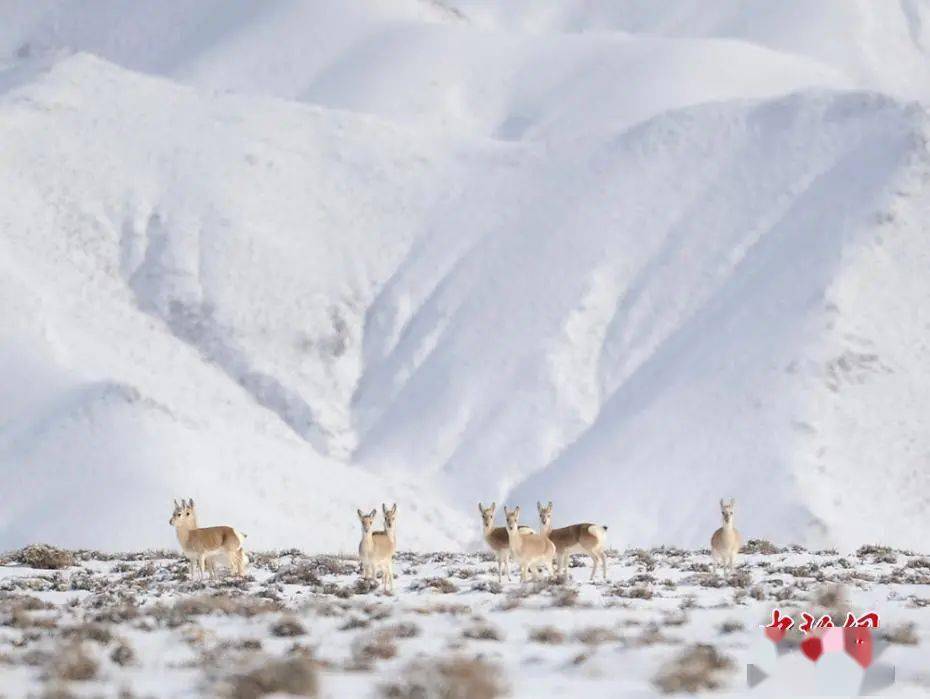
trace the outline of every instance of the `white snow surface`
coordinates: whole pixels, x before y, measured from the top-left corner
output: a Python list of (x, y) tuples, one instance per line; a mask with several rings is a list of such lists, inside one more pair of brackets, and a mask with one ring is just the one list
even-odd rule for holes
[(209, 523), (234, 522), (257, 548), (296, 546), (315, 551), (351, 551), (357, 542), (356, 508), (399, 502), (404, 550), (473, 548), (479, 540), (476, 501), (521, 504), (529, 516), (537, 499), (556, 502), (556, 524), (581, 519), (606, 524), (616, 546), (704, 546), (717, 523), (717, 499), (736, 497), (738, 524), (748, 537), (850, 548), (868, 541), (917, 548), (930, 536), (930, 437), (925, 416), (930, 414), (930, 235), (930, 2), (731, 2), (388, 0), (76, 2), (0, 2), (0, 465), (0, 549), (33, 541), (121, 550), (171, 545), (170, 498), (194, 496)]

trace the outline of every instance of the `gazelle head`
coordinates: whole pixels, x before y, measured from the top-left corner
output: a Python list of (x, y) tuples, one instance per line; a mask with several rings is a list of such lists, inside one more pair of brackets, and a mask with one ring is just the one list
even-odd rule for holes
[(518, 506), (511, 511), (505, 505), (504, 510), (507, 530), (515, 532), (519, 531), (519, 521), (520, 507)]
[(488, 530), (493, 527), (494, 517), (496, 509), (496, 502), (492, 502), (490, 506), (485, 509), (479, 501), (478, 505), (479, 511), (481, 515), (484, 529)]
[(359, 509), (357, 509), (357, 513), (362, 525), (363, 534), (367, 534), (372, 531), (375, 523), (375, 519), (377, 512), (376, 508), (370, 511), (372, 512), (365, 514)]
[(397, 506), (395, 502), (390, 510), (387, 508), (386, 504), (382, 503), (382, 508), (385, 524), (385, 529), (388, 530), (393, 529), (396, 520)]
[(173, 513), (169, 521), (169, 524), (176, 527), (188, 525), (193, 522), (194, 514), (194, 503), (192, 499), (185, 501), (183, 498), (179, 504), (177, 500), (174, 500), (174, 508)]
[(731, 498), (728, 504), (722, 498), (720, 501), (721, 512), (724, 524), (731, 524), (734, 517), (735, 503), (735, 499)]
[(537, 500), (537, 508), (542, 528), (545, 529), (551, 526), (553, 506), (552, 501), (548, 501), (548, 505), (544, 506)]

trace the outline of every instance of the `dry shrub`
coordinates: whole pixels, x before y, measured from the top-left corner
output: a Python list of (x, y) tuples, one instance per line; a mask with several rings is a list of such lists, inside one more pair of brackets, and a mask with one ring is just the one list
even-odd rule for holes
[(98, 663), (92, 656), (88, 654), (80, 642), (74, 642), (60, 647), (48, 667), (48, 672), (51, 677), (63, 680), (76, 681), (84, 681), (92, 679), (98, 674)]
[(640, 565), (643, 566), (645, 571), (650, 572), (654, 570), (656, 565), (655, 559), (648, 551), (641, 549), (635, 549), (628, 554)]
[(65, 628), (62, 633), (64, 637), (71, 640), (80, 641), (88, 640), (104, 645), (108, 644), (113, 638), (112, 632), (109, 627), (101, 624), (95, 624), (91, 623)]
[(883, 640), (893, 644), (910, 645), (918, 645), (919, 638), (916, 632), (916, 625), (912, 622), (899, 625), (882, 631), (879, 637)]
[(415, 624), (408, 622), (401, 622), (385, 628), (385, 631), (390, 632), (394, 638), (412, 638), (418, 636), (420, 632), (419, 627)]
[(719, 630), (721, 634), (729, 634), (741, 631), (745, 628), (742, 622), (735, 620), (726, 620), (720, 624)]
[(574, 634), (575, 640), (588, 645), (598, 645), (603, 643), (616, 642), (620, 640), (619, 635), (611, 629), (604, 627), (590, 627), (578, 631)]
[(116, 664), (120, 666), (126, 666), (132, 664), (135, 659), (135, 654), (131, 646), (126, 641), (120, 641), (110, 653), (110, 659)]
[(546, 644), (551, 644), (555, 645), (564, 643), (566, 639), (565, 634), (560, 630), (552, 626), (545, 626), (532, 629), (529, 634), (529, 640), (534, 642)]
[(477, 569), (470, 567), (451, 568), (447, 573), (449, 577), (454, 577), (460, 579), (469, 579), (475, 577), (478, 573)]
[(785, 550), (776, 546), (766, 539), (750, 539), (739, 552), (743, 554), (750, 554), (773, 555), (784, 553)]
[(293, 617), (283, 617), (272, 624), (270, 628), (272, 635), (280, 637), (294, 637), (306, 634), (306, 631), (300, 621)]
[(455, 658), (418, 661), (406, 668), (400, 681), (381, 687), (381, 696), (389, 699), (495, 699), (505, 694), (507, 690), (498, 667), (479, 659)]
[(893, 564), (897, 562), (897, 557), (894, 552), (890, 547), (877, 545), (865, 545), (856, 550), (856, 555), (862, 558), (869, 558), (874, 563), (889, 563)]
[(486, 640), (499, 641), (503, 640), (503, 636), (499, 630), (489, 624), (481, 622), (474, 625), (466, 629), (463, 633), (463, 637), (475, 640)]
[(42, 569), (61, 569), (74, 565), (74, 557), (72, 553), (46, 544), (33, 544), (22, 549), (14, 555), (14, 559), (31, 568)]
[(354, 666), (360, 668), (368, 667), (376, 660), (385, 660), (393, 658), (397, 655), (398, 649), (394, 635), (390, 629), (381, 629), (373, 633), (356, 638), (352, 644), (352, 657)]
[(189, 621), (191, 617), (212, 614), (235, 615), (246, 617), (251, 617), (261, 614), (274, 612), (282, 610), (282, 605), (268, 599), (246, 596), (233, 597), (225, 594), (219, 594), (211, 596), (200, 596), (190, 597), (178, 600), (172, 607), (157, 605), (150, 610), (153, 616), (170, 627), (178, 626)]
[(722, 686), (722, 675), (734, 666), (733, 661), (727, 657), (722, 655), (711, 645), (699, 644), (689, 648), (661, 668), (653, 680), (654, 684), (664, 693), (685, 692), (693, 693), (704, 690), (719, 690)]
[(451, 580), (447, 578), (437, 577), (431, 578), (423, 578), (412, 583), (409, 589), (416, 591), (427, 589), (433, 589), (445, 594), (450, 594), (458, 591), (458, 586)]
[(494, 594), (500, 594), (503, 590), (502, 584), (494, 580), (478, 579), (472, 585), (471, 590), (473, 591), (488, 592)]
[(652, 599), (654, 592), (649, 588), (644, 586), (626, 587), (618, 585), (612, 588), (610, 592), (613, 596), (624, 598), (637, 599), (643, 599), (647, 600)]
[(317, 567), (306, 560), (280, 567), (270, 581), (275, 583), (292, 584), (317, 587), (322, 584), (317, 571)]
[(578, 604), (579, 593), (577, 589), (565, 587), (554, 589), (552, 596), (552, 606), (562, 608), (573, 607)]
[(230, 691), (230, 699), (257, 699), (266, 695), (277, 693), (308, 697), (318, 697), (319, 687), (316, 666), (308, 655), (301, 654), (286, 659), (271, 661), (247, 674), (234, 678)]

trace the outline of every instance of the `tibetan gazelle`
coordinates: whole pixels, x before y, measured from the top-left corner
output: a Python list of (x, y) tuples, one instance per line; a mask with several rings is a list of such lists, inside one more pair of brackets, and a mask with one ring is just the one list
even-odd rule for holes
[(537, 568), (544, 567), (548, 570), (550, 576), (553, 576), (553, 559), (556, 553), (555, 545), (543, 534), (530, 533), (523, 531), (519, 524), (520, 507), (518, 506), (510, 512), (505, 505), (504, 509), (510, 549), (520, 566), (521, 581), (526, 581), (528, 571), (535, 580), (537, 576)]
[[(185, 502), (182, 498), (180, 505), (175, 499), (173, 514), (168, 523), (175, 527), (180, 545), (184, 554), (190, 561), (192, 580), (195, 569), (199, 571), (201, 579), (205, 576), (206, 560), (215, 556), (224, 555), (230, 564), (233, 571), (239, 575), (245, 575), (248, 559), (243, 548), (245, 535), (230, 526), (197, 527), (194, 501), (191, 499)], [(213, 568), (212, 563), (210, 569), (212, 574)]]
[(713, 559), (724, 568), (725, 573), (732, 573), (735, 563), (736, 556), (742, 545), (741, 537), (734, 525), (735, 500), (731, 498), (728, 504), (721, 498), (720, 504), (723, 526), (715, 531), (711, 540), (711, 551)]
[[(492, 502), (490, 506), (486, 508), (479, 502), (478, 507), (482, 518), (484, 539), (489, 547), (496, 556), (498, 565), (498, 582), (502, 582), (502, 574), (506, 572), (507, 579), (511, 581), (510, 561), (511, 553), (508, 533), (506, 527), (494, 527), (494, 517), (496, 509), (496, 503)], [(521, 526), (520, 531), (527, 533), (535, 533), (532, 528)]]
[(537, 507), (541, 525), (541, 533), (549, 538), (555, 546), (557, 554), (557, 570), (563, 573), (567, 573), (569, 555), (573, 553), (586, 553), (591, 557), (593, 565), (590, 579), (594, 581), (597, 568), (600, 562), (604, 579), (607, 580), (606, 556), (604, 550), (606, 539), (607, 526), (584, 522), (556, 529), (552, 529), (552, 517), (553, 505), (551, 501), (545, 507), (537, 501)]
[(373, 509), (370, 513), (366, 514), (359, 509), (357, 513), (362, 525), (362, 536), (359, 548), (359, 556), (362, 567), (362, 576), (367, 579), (376, 579), (376, 572), (381, 569), (385, 592), (393, 592), (394, 588), (393, 558), (396, 551), (396, 544), (395, 527), (397, 508), (395, 503), (390, 510), (382, 503), (385, 526), (383, 531), (373, 531), (377, 510)]

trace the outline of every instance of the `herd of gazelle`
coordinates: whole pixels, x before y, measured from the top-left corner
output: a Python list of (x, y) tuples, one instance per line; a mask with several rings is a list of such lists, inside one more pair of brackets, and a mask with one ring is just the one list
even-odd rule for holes
[[(506, 575), (509, 581), (511, 556), (519, 563), (521, 581), (537, 577), (537, 573), (544, 567), (550, 575), (567, 572), (569, 554), (585, 553), (592, 558), (591, 580), (594, 581), (599, 563), (605, 581), (608, 577), (605, 551), (607, 526), (585, 522), (552, 529), (552, 501), (545, 506), (537, 502), (541, 530), (538, 534), (531, 528), (519, 524), (520, 506), (510, 510), (504, 506), (506, 527), (494, 527), (496, 502), (487, 507), (478, 502), (485, 542), (496, 555), (498, 582)], [(208, 571), (214, 577), (216, 560), (222, 559), (235, 574), (244, 575), (249, 560), (243, 548), (245, 534), (229, 526), (198, 527), (194, 500), (175, 501), (173, 513), (169, 523), (174, 526), (183, 552), (190, 562), (192, 579), (196, 569), (202, 579)], [(385, 593), (394, 590), (393, 559), (397, 549), (396, 540), (397, 504), (389, 508), (382, 503), (384, 530), (375, 531), (376, 508), (367, 513), (358, 508), (357, 514), (362, 526), (362, 537), (358, 548), (362, 576), (373, 581), (381, 571)], [(720, 500), (723, 526), (715, 531), (711, 539), (711, 553), (714, 560), (727, 572), (731, 572), (742, 541), (734, 523), (735, 500)]]

